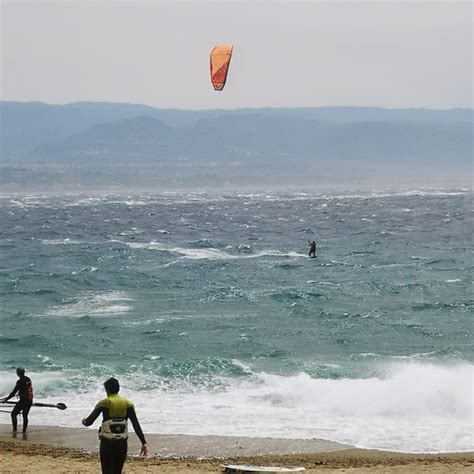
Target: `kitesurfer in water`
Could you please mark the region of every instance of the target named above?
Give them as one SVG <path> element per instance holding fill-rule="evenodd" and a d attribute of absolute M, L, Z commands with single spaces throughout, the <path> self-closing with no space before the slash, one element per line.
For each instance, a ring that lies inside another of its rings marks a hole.
<path fill-rule="evenodd" d="M 313 239 L 313 241 L 309 241 L 308 239 L 309 247 L 309 257 L 316 257 L 316 243 Z"/>
<path fill-rule="evenodd" d="M 119 381 L 113 377 L 104 382 L 104 388 L 108 397 L 98 402 L 90 415 L 82 420 L 83 426 L 91 426 L 101 413 L 103 418 L 101 428 L 99 429 L 100 447 L 100 457 L 102 472 L 104 474 L 121 474 L 127 453 L 127 441 L 128 437 L 127 420 L 130 419 L 136 434 L 142 443 L 141 450 L 141 454 L 146 456 L 148 451 L 146 440 L 136 415 L 133 403 L 122 396 L 118 395 L 120 388 Z"/>
<path fill-rule="evenodd" d="M 24 434 L 26 433 L 28 425 L 28 414 L 33 402 L 33 389 L 31 379 L 25 375 L 25 369 L 21 367 L 17 367 L 16 373 L 19 378 L 11 393 L 6 397 L 0 400 L 0 402 L 6 402 L 12 398 L 18 393 L 19 399 L 12 410 L 11 415 L 13 433 L 17 433 L 17 416 L 22 412 L 23 421 L 22 432 Z"/>

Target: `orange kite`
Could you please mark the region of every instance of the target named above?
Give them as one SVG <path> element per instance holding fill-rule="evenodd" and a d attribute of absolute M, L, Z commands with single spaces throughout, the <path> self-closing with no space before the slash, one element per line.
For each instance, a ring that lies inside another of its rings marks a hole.
<path fill-rule="evenodd" d="M 233 49 L 233 45 L 229 44 L 222 44 L 224 45 L 219 45 L 213 48 L 210 55 L 210 67 L 211 81 L 215 91 L 221 91 L 225 85 Z"/>

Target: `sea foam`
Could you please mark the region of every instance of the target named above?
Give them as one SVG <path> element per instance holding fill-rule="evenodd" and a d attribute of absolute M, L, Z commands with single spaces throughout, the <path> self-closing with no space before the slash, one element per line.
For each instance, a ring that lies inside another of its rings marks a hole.
<path fill-rule="evenodd" d="M 363 448 L 386 449 L 407 452 L 431 452 L 468 451 L 474 449 L 472 437 L 473 405 L 472 382 L 474 374 L 474 366 L 466 363 L 439 365 L 414 363 L 389 364 L 384 378 L 352 379 L 315 379 L 304 373 L 286 377 L 267 373 L 256 373 L 244 380 L 223 379 L 213 388 L 209 386 L 205 388 L 184 382 L 174 385 L 155 378 L 153 383 L 142 384 L 150 374 L 135 373 L 121 378 L 123 394 L 134 400 L 144 429 L 149 432 L 189 434 L 282 437 L 306 439 L 319 438 L 351 444 Z M 85 378 L 90 386 L 74 391 L 69 390 L 43 400 L 57 403 L 65 397 L 72 409 L 53 417 L 40 411 L 31 413 L 35 423 L 78 426 L 80 417 L 86 414 L 103 395 L 100 382 Z M 46 381 L 39 377 L 38 392 Z M 245 364 L 239 364 L 248 372 L 250 368 Z M 136 390 L 138 385 L 149 389 Z"/>

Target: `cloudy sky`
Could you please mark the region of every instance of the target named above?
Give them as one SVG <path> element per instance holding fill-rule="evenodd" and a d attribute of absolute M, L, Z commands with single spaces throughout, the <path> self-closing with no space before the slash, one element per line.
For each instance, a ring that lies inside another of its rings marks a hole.
<path fill-rule="evenodd" d="M 472 106 L 472 2 L 455 0 L 418 2 L 413 0 L 332 1 L 201 1 L 159 0 L 137 1 L 43 1 L 1 0 L 1 99 L 8 100 L 65 103 L 79 101 L 107 101 L 137 103 L 160 107 L 195 109 L 216 108 L 324 106 L 343 105 L 446 108 Z M 227 84 L 223 92 L 213 92 L 209 78 L 209 51 L 218 43 L 234 43 L 234 52 Z"/>

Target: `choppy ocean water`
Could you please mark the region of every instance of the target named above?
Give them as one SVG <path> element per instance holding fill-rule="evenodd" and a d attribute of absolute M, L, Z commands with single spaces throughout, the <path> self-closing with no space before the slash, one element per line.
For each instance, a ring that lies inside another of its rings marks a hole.
<path fill-rule="evenodd" d="M 115 195 L 0 195 L 0 391 L 6 395 L 15 382 L 14 367 L 24 365 L 32 378 L 38 400 L 68 403 L 65 413 L 36 409 L 31 416 L 32 423 L 79 426 L 79 421 L 103 394 L 102 381 L 113 374 L 121 380 L 123 394 L 134 400 L 145 432 L 312 438 L 322 438 L 365 447 L 406 451 L 473 451 L 473 402 L 472 193 L 468 190 L 437 190 L 351 193 L 182 193 Z M 307 259 L 308 239 L 318 241 L 318 259 Z"/>

